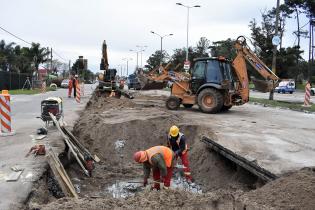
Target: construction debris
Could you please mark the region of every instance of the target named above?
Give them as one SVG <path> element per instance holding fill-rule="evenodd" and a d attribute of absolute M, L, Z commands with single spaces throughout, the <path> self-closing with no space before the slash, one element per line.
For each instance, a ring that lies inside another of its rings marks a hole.
<path fill-rule="evenodd" d="M 44 155 L 46 154 L 45 145 L 39 144 L 37 145 L 36 145 L 32 147 L 31 148 L 29 152 L 27 153 L 25 157 L 28 157 L 30 154 L 34 154 L 35 156 L 40 155 Z"/>
<path fill-rule="evenodd" d="M 18 180 L 20 176 L 23 172 L 24 169 L 22 169 L 18 171 L 14 171 L 11 173 L 9 175 L 6 179 L 7 182 L 13 182 Z"/>

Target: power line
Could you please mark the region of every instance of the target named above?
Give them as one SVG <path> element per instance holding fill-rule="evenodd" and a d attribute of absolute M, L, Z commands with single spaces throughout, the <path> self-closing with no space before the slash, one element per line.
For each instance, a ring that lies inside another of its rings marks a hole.
<path fill-rule="evenodd" d="M 54 50 L 51 51 L 61 59 L 68 62 L 69 61 L 64 58 Z"/>
<path fill-rule="evenodd" d="M 31 43 L 27 41 L 12 33 L 0 26 L 0 29 L 4 31 L 14 37 L 30 45 L 32 45 Z M 54 50 L 52 50 L 55 55 L 56 55 L 61 59 L 68 62 L 68 60 L 67 60 L 61 56 Z"/>
<path fill-rule="evenodd" d="M 0 25 L 0 29 L 11 35 L 20 40 L 30 45 L 32 45 L 30 42 L 26 41 L 23 39 L 12 33 L 8 31 L 2 27 Z"/>

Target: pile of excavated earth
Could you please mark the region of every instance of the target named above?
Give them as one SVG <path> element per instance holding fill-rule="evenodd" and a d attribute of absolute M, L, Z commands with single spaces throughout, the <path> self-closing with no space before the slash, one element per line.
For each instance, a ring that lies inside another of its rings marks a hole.
<path fill-rule="evenodd" d="M 43 175 L 42 179 L 36 184 L 25 209 L 113 209 L 117 208 L 132 209 L 219 209 L 315 209 L 315 173 L 313 169 L 309 168 L 285 175 L 268 183 L 263 182 L 253 175 L 213 151 L 210 151 L 200 139 L 204 135 L 215 139 L 215 134 L 206 123 L 184 120 L 180 114 L 185 110 L 175 111 L 167 110 L 164 106 L 165 96 L 144 95 L 139 91 L 133 100 L 125 98 L 108 98 L 92 96 L 85 109 L 82 113 L 74 128 L 73 132 L 85 147 L 89 149 L 92 154 L 96 154 L 102 161 L 95 164 L 95 168 L 91 177 L 86 177 L 76 163 L 65 162 L 65 167 L 80 197 L 79 199 L 68 198 L 62 196 L 50 171 Z M 168 190 L 154 191 L 150 190 L 150 186 L 142 187 L 142 166 L 134 162 L 132 156 L 135 151 L 142 150 L 158 145 L 166 145 L 167 131 L 172 124 L 178 125 L 187 138 L 190 146 L 189 157 L 191 165 L 192 175 L 195 181 L 194 185 L 187 185 L 182 181 L 180 169 L 175 170 L 173 189 Z M 188 111 L 193 115 L 195 111 Z"/>

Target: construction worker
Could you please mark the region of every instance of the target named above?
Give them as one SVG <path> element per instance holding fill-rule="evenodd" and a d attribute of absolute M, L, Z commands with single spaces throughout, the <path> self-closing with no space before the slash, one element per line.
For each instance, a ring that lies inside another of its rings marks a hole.
<path fill-rule="evenodd" d="M 77 87 L 79 82 L 78 79 L 78 75 L 75 75 L 73 79 L 72 80 L 72 84 L 74 92 L 74 98 L 76 98 L 76 87 Z"/>
<path fill-rule="evenodd" d="M 186 142 L 186 139 L 183 133 L 180 132 L 178 127 L 174 125 L 170 128 L 169 132 L 167 145 L 172 149 L 175 154 L 176 161 L 178 157 L 180 157 L 183 165 L 184 167 L 184 173 L 185 177 L 188 182 L 192 182 L 192 179 L 189 166 L 188 153 L 188 146 Z"/>
<path fill-rule="evenodd" d="M 145 187 L 148 183 L 148 179 L 150 175 L 150 173 L 152 167 L 154 184 L 152 189 L 160 190 L 160 183 L 164 183 L 164 189 L 168 189 L 170 186 L 170 184 L 172 176 L 173 164 L 174 164 L 175 156 L 173 152 L 170 148 L 163 146 L 155 146 L 143 151 L 139 151 L 134 154 L 134 160 L 139 163 L 143 163 L 144 175 L 144 179 L 143 184 Z"/>
<path fill-rule="evenodd" d="M 73 85 L 73 76 L 71 75 L 69 79 L 68 86 L 68 98 L 71 98 L 72 91 Z"/>

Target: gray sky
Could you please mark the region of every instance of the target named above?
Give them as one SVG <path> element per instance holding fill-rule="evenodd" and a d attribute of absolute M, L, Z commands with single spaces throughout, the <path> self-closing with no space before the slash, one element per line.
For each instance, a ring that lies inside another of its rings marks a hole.
<path fill-rule="evenodd" d="M 148 47 L 143 55 L 143 66 L 149 56 L 160 48 L 160 38 L 149 32 L 152 30 L 162 35 L 172 33 L 175 35 L 163 39 L 163 48 L 171 55 L 173 49 L 186 46 L 186 17 L 187 11 L 184 7 L 176 5 L 176 1 L 188 5 L 200 4 L 202 8 L 191 8 L 190 13 L 189 44 L 194 46 L 202 35 L 212 41 L 223 40 L 229 38 L 235 39 L 239 35 L 250 37 L 249 22 L 254 18 L 260 20 L 261 12 L 276 5 L 276 0 L 263 0 L 259 1 L 249 0 L 221 0 L 217 1 L 205 0 L 183 0 L 179 1 L 169 0 L 117 0 L 113 1 L 107 0 L 7 0 L 1 0 L 0 26 L 30 42 L 38 42 L 45 46 L 51 47 L 60 55 L 67 60 L 75 61 L 78 56 L 82 55 L 89 60 L 89 68 L 94 71 L 98 71 L 101 55 L 101 46 L 103 39 L 107 41 L 110 67 L 117 68 L 118 65 L 123 65 L 125 70 L 126 62 L 122 58 L 133 58 L 128 68 L 134 70 L 136 62 L 136 53 L 128 51 L 132 49 L 136 49 L 136 45 L 147 45 Z M 294 18 L 287 23 L 287 30 L 283 46 L 292 46 L 296 38 L 292 35 L 295 25 Z M 8 42 L 15 42 L 23 46 L 28 45 L 0 30 L 0 39 L 4 39 Z M 302 40 L 302 47 L 305 51 L 303 57 L 308 58 L 307 40 Z M 302 18 L 302 25 L 308 21 Z"/>

